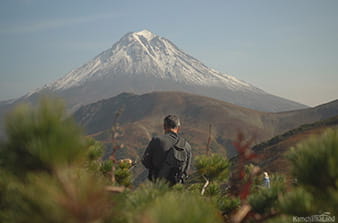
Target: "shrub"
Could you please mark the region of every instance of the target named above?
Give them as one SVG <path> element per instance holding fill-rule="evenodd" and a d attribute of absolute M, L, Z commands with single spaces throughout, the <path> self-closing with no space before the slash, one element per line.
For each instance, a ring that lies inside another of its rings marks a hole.
<path fill-rule="evenodd" d="M 64 222 L 76 223 L 89 222 L 102 222 L 112 217 L 114 204 L 108 193 L 104 189 L 104 185 L 100 179 L 80 170 L 74 169 L 57 170 L 57 176 L 53 176 L 43 173 L 28 174 L 24 183 L 12 177 L 6 179 L 11 179 L 7 186 L 4 199 L 8 204 L 6 208 L 2 209 L 0 216 L 0 222 L 31 222 L 42 223 L 49 222 L 53 223 Z"/>
<path fill-rule="evenodd" d="M 338 131 L 328 130 L 322 137 L 318 138 L 313 137 L 307 141 L 296 146 L 289 155 L 289 158 L 292 164 L 292 172 L 293 176 L 297 179 L 298 183 L 308 186 L 312 190 L 317 190 L 320 192 L 328 192 L 329 189 L 337 189 L 338 169 Z"/>
<path fill-rule="evenodd" d="M 210 156 L 206 155 L 197 156 L 195 159 L 195 166 L 197 170 L 197 171 L 201 176 L 205 176 L 207 178 L 212 181 L 215 180 L 222 180 L 226 181 L 228 179 L 229 175 L 229 169 L 230 165 L 229 161 L 225 158 L 218 154 L 211 154 Z"/>
<path fill-rule="evenodd" d="M 102 143 L 97 141 L 92 138 L 88 138 L 88 147 L 87 156 L 87 160 L 91 162 L 92 161 L 96 161 L 100 159 L 103 155 L 104 150 L 103 145 Z"/>
<path fill-rule="evenodd" d="M 223 222 L 222 218 L 216 207 L 199 195 L 188 193 L 169 192 L 159 198 L 154 200 L 144 212 L 141 216 L 141 222 L 164 223 L 197 223 L 214 222 L 212 223 Z"/>
<path fill-rule="evenodd" d="M 115 174 L 115 178 L 117 183 L 122 186 L 128 187 L 131 185 L 132 181 L 132 176 L 130 171 L 131 165 L 131 164 L 125 162 L 121 162 L 119 163 L 118 163 L 114 173 Z"/>
<path fill-rule="evenodd" d="M 293 216 L 310 216 L 314 214 L 315 214 L 315 209 L 314 205 L 315 200 L 312 194 L 308 192 L 301 187 L 299 187 L 288 193 L 280 199 L 280 206 L 283 212 Z"/>
<path fill-rule="evenodd" d="M 219 195 L 221 194 L 220 185 L 216 183 L 210 183 L 207 188 L 206 187 L 205 194 L 203 195 L 208 196 L 214 196 Z"/>
<path fill-rule="evenodd" d="M 114 165 L 113 161 L 111 160 L 104 160 L 106 161 L 102 161 L 100 164 L 100 168 L 99 169 L 101 173 L 105 176 L 107 176 L 110 172 L 111 174 L 112 168 Z"/>
<path fill-rule="evenodd" d="M 256 185 L 250 195 L 248 199 L 251 206 L 254 211 L 260 214 L 263 214 L 268 213 L 273 209 L 277 207 L 278 203 L 278 198 L 284 191 L 285 193 L 285 180 L 282 176 L 276 175 L 272 175 L 271 178 L 271 187 L 269 188 L 264 187 L 260 185 Z"/>
<path fill-rule="evenodd" d="M 65 166 L 74 164 L 78 160 L 82 159 L 85 152 L 85 142 L 80 129 L 70 117 L 66 114 L 60 101 L 43 99 L 37 109 L 27 105 L 22 105 L 16 108 L 13 112 L 9 114 L 6 120 L 6 126 L 7 140 L 1 145 L 0 152 L 0 159 L 1 167 L 6 169 L 12 173 L 22 177 L 29 171 L 50 171 L 54 169 L 58 166 Z"/>
<path fill-rule="evenodd" d="M 292 216 L 307 216 L 316 214 L 320 214 L 323 212 L 329 212 L 334 216 L 338 215 L 338 154 L 338 130 L 329 129 L 320 137 L 313 137 L 306 141 L 295 146 L 288 156 L 292 164 L 292 171 L 293 177 L 297 180 L 298 186 L 280 199 L 281 210 L 285 213 Z"/>
<path fill-rule="evenodd" d="M 128 192 L 129 193 L 125 194 L 124 203 L 122 206 L 123 213 L 123 217 L 125 218 L 124 222 L 134 222 L 135 218 L 135 216 L 140 214 L 141 213 L 157 198 L 162 196 L 169 191 L 169 186 L 165 183 L 161 181 L 155 183 L 149 182 L 147 182 L 139 186 L 136 190 Z"/>
<path fill-rule="evenodd" d="M 235 197 L 231 197 L 227 195 L 223 196 L 218 196 L 216 202 L 218 209 L 224 213 L 222 214 L 229 214 L 238 208 L 239 208 L 240 204 L 241 204 L 240 199 Z"/>

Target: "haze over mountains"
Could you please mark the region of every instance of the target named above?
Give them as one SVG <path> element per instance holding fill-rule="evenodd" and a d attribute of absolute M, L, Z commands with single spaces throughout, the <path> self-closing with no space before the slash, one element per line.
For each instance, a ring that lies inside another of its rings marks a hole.
<path fill-rule="evenodd" d="M 41 88 L 31 92 L 24 97 L 24 99 L 32 99 L 43 93 L 50 93 L 58 95 L 66 99 L 69 106 L 74 110 L 80 106 L 117 95 L 123 92 L 140 93 L 147 93 L 155 91 L 183 91 L 215 98 L 231 103 L 262 111 L 279 111 L 294 110 L 307 107 L 301 104 L 269 94 L 254 86 L 229 75 L 217 71 L 206 66 L 201 62 L 182 51 L 170 41 L 162 37 L 156 35 L 147 30 L 144 30 L 139 32 L 129 33 L 124 36 L 109 49 L 103 52 L 79 68 L 73 70 L 55 82 L 47 84 Z"/>

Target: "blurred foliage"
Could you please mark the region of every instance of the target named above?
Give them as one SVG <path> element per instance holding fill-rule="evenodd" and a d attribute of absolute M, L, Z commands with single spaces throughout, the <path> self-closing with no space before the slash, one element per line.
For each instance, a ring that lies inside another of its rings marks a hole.
<path fill-rule="evenodd" d="M 38 223 L 49 222 L 103 222 L 112 216 L 113 201 L 105 190 L 101 181 L 84 172 L 79 173 L 77 170 L 58 170 L 57 176 L 51 176 L 43 173 L 37 174 L 28 174 L 27 180 L 24 184 L 16 180 L 12 179 L 3 192 L 7 195 L 3 200 L 9 204 L 2 211 L 0 216 L 1 222 L 34 222 Z"/>
<path fill-rule="evenodd" d="M 99 169 L 102 174 L 106 176 L 110 176 L 108 175 L 111 174 L 112 168 L 114 165 L 113 161 L 111 160 L 105 160 L 101 162 L 100 163 L 100 167 Z"/>
<path fill-rule="evenodd" d="M 101 142 L 97 141 L 92 138 L 87 138 L 88 140 L 88 146 L 87 159 L 90 163 L 92 161 L 96 161 L 100 159 L 101 159 L 104 153 L 104 146 Z"/>
<path fill-rule="evenodd" d="M 214 182 L 210 183 L 206 189 L 206 190 L 204 195 L 207 196 L 215 196 L 221 193 L 220 185 L 217 183 Z"/>
<path fill-rule="evenodd" d="M 166 223 L 200 223 L 211 222 L 215 223 L 219 222 L 223 222 L 221 216 L 218 212 L 216 208 L 212 203 L 208 202 L 202 197 L 185 192 L 181 193 L 171 191 L 156 199 L 145 209 L 141 216 L 141 222 Z"/>
<path fill-rule="evenodd" d="M 43 99 L 38 107 L 21 105 L 8 115 L 6 122 L 7 139 L 0 144 L 0 222 L 47 222 L 94 223 L 175 222 L 223 222 L 230 219 L 243 203 L 228 191 L 228 180 L 230 173 L 230 163 L 224 156 L 216 154 L 196 156 L 195 161 L 196 171 L 186 185 L 178 184 L 170 187 L 163 182 L 151 183 L 147 181 L 136 188 L 132 188 L 132 176 L 130 171 L 134 164 L 131 160 L 102 159 L 104 148 L 101 143 L 83 135 L 82 131 L 66 113 L 61 102 L 57 100 Z M 289 156 L 292 164 L 292 173 L 298 184 L 285 193 L 285 179 L 277 175 L 271 175 L 271 188 L 261 187 L 262 179 L 252 179 L 253 184 L 250 188 L 249 202 L 255 215 L 264 216 L 270 222 L 288 222 L 292 216 L 308 216 L 327 211 L 337 216 L 338 198 L 338 132 L 331 129 L 320 138 L 314 138 L 296 146 Z M 254 166 L 247 166 L 244 172 L 248 175 L 253 172 Z M 108 192 L 107 188 L 122 188 L 119 193 Z M 201 195 L 202 186 L 205 186 L 205 194 Z M 270 217 L 277 213 L 277 218 Z M 112 183 L 112 175 L 116 180 Z"/>
<path fill-rule="evenodd" d="M 86 160 L 84 163 L 84 167 L 93 174 L 100 175 L 104 174 L 101 171 L 102 162 L 102 157 L 104 152 L 104 148 L 103 144 L 93 139 L 94 138 L 87 137 L 88 148 L 87 149 Z"/>
<path fill-rule="evenodd" d="M 259 184 L 254 186 L 251 191 L 248 200 L 254 212 L 261 214 L 267 213 L 271 213 L 272 210 L 278 208 L 278 198 L 280 194 L 286 191 L 285 182 L 285 178 L 279 175 L 272 175 L 271 177 L 270 175 L 271 186 L 270 188 L 264 187 L 261 182 Z"/>
<path fill-rule="evenodd" d="M 165 182 L 159 181 L 155 183 L 149 182 L 147 182 L 139 186 L 136 190 L 132 192 L 127 195 L 126 209 L 130 210 L 134 210 L 138 209 L 142 211 L 147 204 L 152 201 L 158 197 L 163 195 L 167 192 L 168 192 L 170 188 L 169 187 Z"/>
<path fill-rule="evenodd" d="M 232 212 L 240 207 L 241 202 L 239 198 L 230 196 L 229 195 L 225 195 L 221 196 L 222 195 L 218 195 L 214 198 L 218 209 L 224 214 L 228 215 L 232 213 Z"/>
<path fill-rule="evenodd" d="M 21 105 L 8 115 L 6 122 L 7 140 L 1 143 L 0 152 L 0 188 L 1 204 L 0 222 L 106 222 L 113 212 L 112 208 L 114 203 L 110 195 L 104 190 L 105 185 L 102 178 L 88 171 L 84 164 L 96 159 L 100 156 L 97 143 L 83 136 L 81 130 L 66 113 L 60 100 L 44 98 L 37 108 L 27 105 Z"/>
<path fill-rule="evenodd" d="M 115 172 L 114 171 L 116 181 L 119 185 L 127 187 L 131 186 L 132 182 L 132 176 L 130 171 L 129 170 L 132 166 L 132 164 L 125 162 L 119 162 L 116 167 Z"/>
<path fill-rule="evenodd" d="M 304 186 L 307 186 L 308 189 L 314 192 L 329 192 L 329 189 L 337 189 L 338 169 L 338 131 L 328 130 L 322 137 L 318 138 L 312 138 L 305 142 L 297 145 L 296 147 L 292 149 L 291 153 L 289 154 L 289 158 L 293 166 L 292 171 L 293 176 L 296 178 L 298 183 Z"/>
<path fill-rule="evenodd" d="M 111 177 L 114 172 L 116 183 L 121 186 L 129 187 L 132 183 L 132 175 L 130 169 L 132 167 L 132 163 L 124 162 L 118 162 L 114 160 L 101 160 L 104 153 L 104 148 L 103 144 L 91 138 L 88 138 L 88 150 L 87 155 L 86 168 L 96 175 L 100 175 L 105 177 L 107 182 L 111 181 Z"/>
<path fill-rule="evenodd" d="M 210 180 L 210 181 L 219 180 L 227 181 L 229 176 L 229 170 L 230 164 L 228 160 L 222 156 L 218 154 L 211 154 L 210 156 L 208 155 L 201 155 L 196 157 L 195 160 L 195 166 L 198 173 L 202 176 L 204 176 Z"/>
<path fill-rule="evenodd" d="M 272 223 L 281 223 L 296 222 L 293 220 L 293 216 L 279 215 L 281 216 L 279 216 L 272 218 L 268 219 L 265 221 L 263 222 Z"/>
<path fill-rule="evenodd" d="M 329 212 L 334 216 L 338 216 L 338 134 L 338 130 L 329 129 L 320 137 L 313 137 L 306 141 L 295 146 L 288 156 L 292 164 L 292 175 L 297 181 L 298 186 L 280 199 L 280 205 L 283 212 L 290 215 L 297 216 L 307 216 L 317 214 L 324 212 Z"/>
<path fill-rule="evenodd" d="M 315 209 L 313 204 L 315 200 L 312 194 L 303 189 L 305 188 L 298 187 L 288 193 L 280 199 L 280 206 L 283 211 L 283 212 L 287 213 L 292 216 L 310 216 L 314 214 L 320 214 L 315 212 Z"/>
<path fill-rule="evenodd" d="M 63 104 L 57 100 L 50 101 L 43 99 L 39 107 L 35 108 L 26 104 L 19 106 L 9 114 L 6 120 L 6 126 L 7 140 L 1 144 L 0 153 L 0 161 L 1 167 L 18 176 L 23 176 L 30 171 L 52 171 L 58 166 L 63 166 L 70 165 L 83 158 L 85 151 L 85 141 L 82 132 L 72 119 L 67 116 L 64 110 Z"/>

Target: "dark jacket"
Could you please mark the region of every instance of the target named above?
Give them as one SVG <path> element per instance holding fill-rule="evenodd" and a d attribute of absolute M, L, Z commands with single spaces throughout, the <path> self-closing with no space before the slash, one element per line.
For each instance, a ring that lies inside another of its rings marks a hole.
<path fill-rule="evenodd" d="M 191 147 L 189 143 L 177 134 L 173 132 L 169 132 L 164 135 L 152 138 L 145 151 L 142 160 L 143 165 L 149 170 L 149 179 L 152 180 L 157 179 L 162 166 L 167 156 L 168 152 L 173 146 L 175 144 L 179 141 L 185 141 L 185 148 L 189 155 L 187 168 L 184 172 L 188 173 L 191 163 L 192 156 L 191 153 Z M 169 180 L 171 179 L 166 179 Z"/>

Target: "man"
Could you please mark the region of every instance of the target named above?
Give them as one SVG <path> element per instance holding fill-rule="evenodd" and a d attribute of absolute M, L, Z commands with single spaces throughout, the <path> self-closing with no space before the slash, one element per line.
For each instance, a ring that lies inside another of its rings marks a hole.
<path fill-rule="evenodd" d="M 149 170 L 148 178 L 152 181 L 159 179 L 163 179 L 169 182 L 170 185 L 173 185 L 177 183 L 183 183 L 188 176 L 188 172 L 190 168 L 192 156 L 191 151 L 191 147 L 187 141 L 182 137 L 177 134 L 180 130 L 180 121 L 178 117 L 174 115 L 169 115 L 164 118 L 163 128 L 164 126 L 164 135 L 157 137 L 153 137 L 145 151 L 142 160 L 143 165 Z"/>

